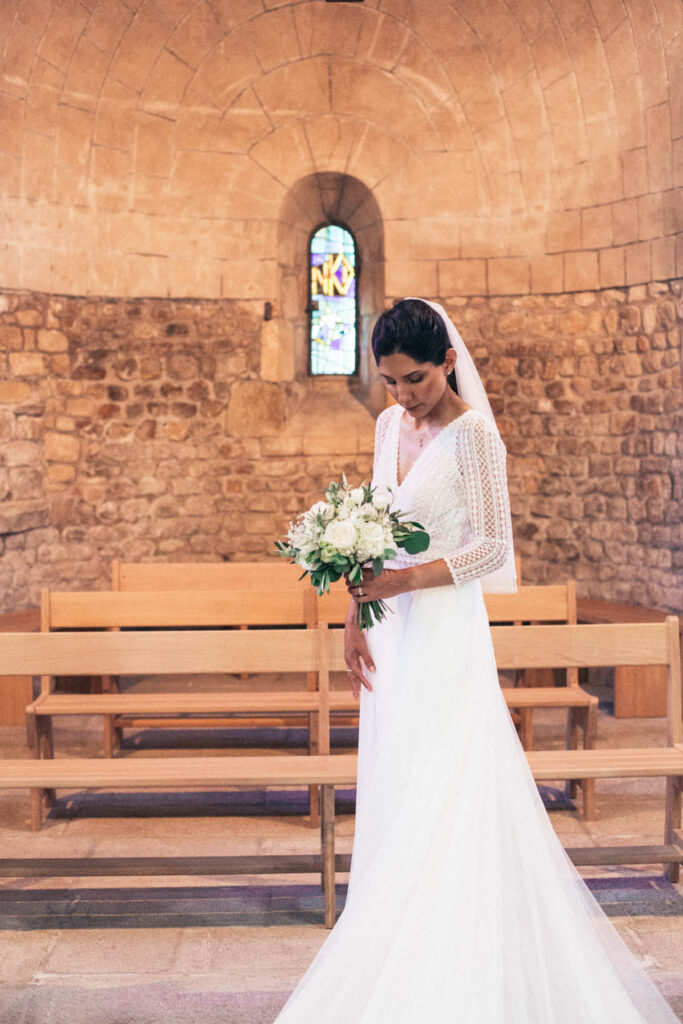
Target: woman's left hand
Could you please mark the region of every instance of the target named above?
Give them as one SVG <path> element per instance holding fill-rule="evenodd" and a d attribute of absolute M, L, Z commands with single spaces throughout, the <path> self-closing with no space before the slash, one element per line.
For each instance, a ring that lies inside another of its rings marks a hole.
<path fill-rule="evenodd" d="M 372 568 L 364 568 L 362 583 L 350 583 L 347 578 L 347 587 L 352 598 L 358 603 L 364 603 L 386 599 L 405 592 L 411 589 L 408 579 L 409 570 L 403 569 L 385 569 L 379 576 L 375 576 Z"/>

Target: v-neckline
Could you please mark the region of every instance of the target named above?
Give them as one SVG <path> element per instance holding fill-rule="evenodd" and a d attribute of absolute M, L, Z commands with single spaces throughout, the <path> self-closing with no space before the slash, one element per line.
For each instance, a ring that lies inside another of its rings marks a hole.
<path fill-rule="evenodd" d="M 454 424 L 458 423 L 466 416 L 475 410 L 469 408 L 443 426 L 430 442 L 418 455 L 409 468 L 402 480 L 399 480 L 400 464 L 400 457 L 401 423 L 405 410 L 401 409 L 400 415 L 395 416 L 396 425 L 395 430 L 393 461 L 393 467 L 396 484 L 398 489 L 402 487 L 424 455 L 431 449 L 433 445 L 444 433 L 449 428 Z"/>

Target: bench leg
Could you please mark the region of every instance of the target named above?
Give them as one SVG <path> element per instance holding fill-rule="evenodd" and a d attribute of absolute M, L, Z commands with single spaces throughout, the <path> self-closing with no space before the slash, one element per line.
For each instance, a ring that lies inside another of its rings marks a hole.
<path fill-rule="evenodd" d="M 580 730 L 577 712 L 580 709 L 572 708 L 568 708 L 566 745 L 568 749 L 578 749 L 579 743 L 579 734 Z M 580 786 L 579 780 L 569 780 L 567 788 L 567 794 L 570 799 L 576 799 Z"/>
<path fill-rule="evenodd" d="M 114 716 L 110 715 L 103 716 L 103 756 L 111 759 L 121 746 L 123 730 L 114 724 L 115 722 Z"/>
<path fill-rule="evenodd" d="M 595 785 L 595 779 L 585 779 L 580 781 L 583 797 L 583 817 L 585 821 L 595 821 L 597 816 L 596 808 Z"/>
<path fill-rule="evenodd" d="M 323 885 L 325 909 L 325 926 L 330 929 L 334 926 L 336 914 L 335 863 L 335 793 L 333 785 L 323 785 L 321 789 L 321 837 L 323 868 Z"/>
<path fill-rule="evenodd" d="M 48 715 L 36 714 L 35 719 L 36 747 L 36 756 L 41 759 L 54 759 L 54 744 L 52 718 Z M 41 795 L 41 804 L 46 814 L 55 801 L 55 789 L 42 789 L 33 791 Z"/>
<path fill-rule="evenodd" d="M 43 809 L 44 811 L 43 790 L 33 788 L 30 792 L 30 807 L 31 829 L 35 832 L 39 831 L 43 823 L 44 818 Z"/>
<path fill-rule="evenodd" d="M 309 787 L 309 805 L 310 823 L 311 827 L 319 828 L 321 822 L 320 811 L 320 787 L 314 785 Z M 319 715 L 316 713 L 310 713 L 308 717 L 308 742 L 309 754 L 314 755 L 319 752 Z"/>
<path fill-rule="evenodd" d="M 105 716 L 103 720 L 103 756 L 110 759 L 120 748 L 122 744 L 123 730 L 114 724 L 114 716 Z M 120 693 L 119 676 L 102 676 L 102 693 Z"/>
<path fill-rule="evenodd" d="M 524 750 L 531 750 L 533 745 L 533 721 L 531 708 L 524 708 L 519 709 L 520 721 L 520 728 L 519 733 L 522 746 Z"/>
<path fill-rule="evenodd" d="M 582 737 L 584 749 L 593 749 L 594 741 L 597 731 L 597 718 L 598 704 L 597 699 L 591 701 L 587 708 L 570 708 L 568 713 L 567 736 L 567 749 L 579 749 L 579 738 Z M 583 791 L 584 809 L 584 820 L 595 820 L 596 810 L 594 780 L 569 780 L 567 788 L 567 794 L 570 799 L 576 799 L 580 787 Z M 591 817 L 586 816 L 586 803 Z M 592 786 L 583 785 L 592 781 Z"/>
<path fill-rule="evenodd" d="M 680 846 L 682 838 L 680 832 L 682 825 L 683 786 L 683 777 L 668 777 L 667 781 L 665 823 L 665 843 Z M 680 879 L 680 863 L 665 865 L 664 873 L 670 882 L 677 883 Z"/>

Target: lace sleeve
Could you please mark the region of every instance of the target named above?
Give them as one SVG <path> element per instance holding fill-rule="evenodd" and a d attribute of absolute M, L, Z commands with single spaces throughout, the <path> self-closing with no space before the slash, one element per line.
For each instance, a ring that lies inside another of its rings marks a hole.
<path fill-rule="evenodd" d="M 385 441 L 386 436 L 390 421 L 390 408 L 381 411 L 376 421 L 374 453 L 373 472 L 373 479 L 377 478 L 378 467 L 381 450 Z"/>
<path fill-rule="evenodd" d="M 492 572 L 502 566 L 506 560 L 512 541 L 511 519 L 506 470 L 506 450 L 501 440 L 480 417 L 475 417 L 463 434 L 461 449 L 458 454 L 468 505 L 471 528 L 468 543 L 445 558 L 455 584 L 459 585 Z"/>

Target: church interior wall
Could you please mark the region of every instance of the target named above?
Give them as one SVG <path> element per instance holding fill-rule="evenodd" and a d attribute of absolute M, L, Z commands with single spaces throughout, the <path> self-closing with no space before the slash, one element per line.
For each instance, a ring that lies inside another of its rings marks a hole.
<path fill-rule="evenodd" d="M 438 298 L 453 315 L 483 372 L 508 447 L 514 524 L 528 582 L 576 577 L 582 593 L 683 609 L 681 321 L 683 313 L 683 10 L 670 0 L 519 4 L 393 0 L 329 4 L 319 0 L 212 2 L 17 3 L 0 6 L 0 371 L 0 578 L 3 611 L 36 603 L 39 587 L 108 587 L 111 558 L 217 559 L 266 558 L 289 517 L 343 471 L 355 479 L 370 475 L 374 420 L 385 399 L 373 373 L 369 344 L 372 323 L 386 305 L 407 294 Z M 305 249 L 311 228 L 335 217 L 353 230 L 360 253 L 360 371 L 350 381 L 308 377 Z"/>

